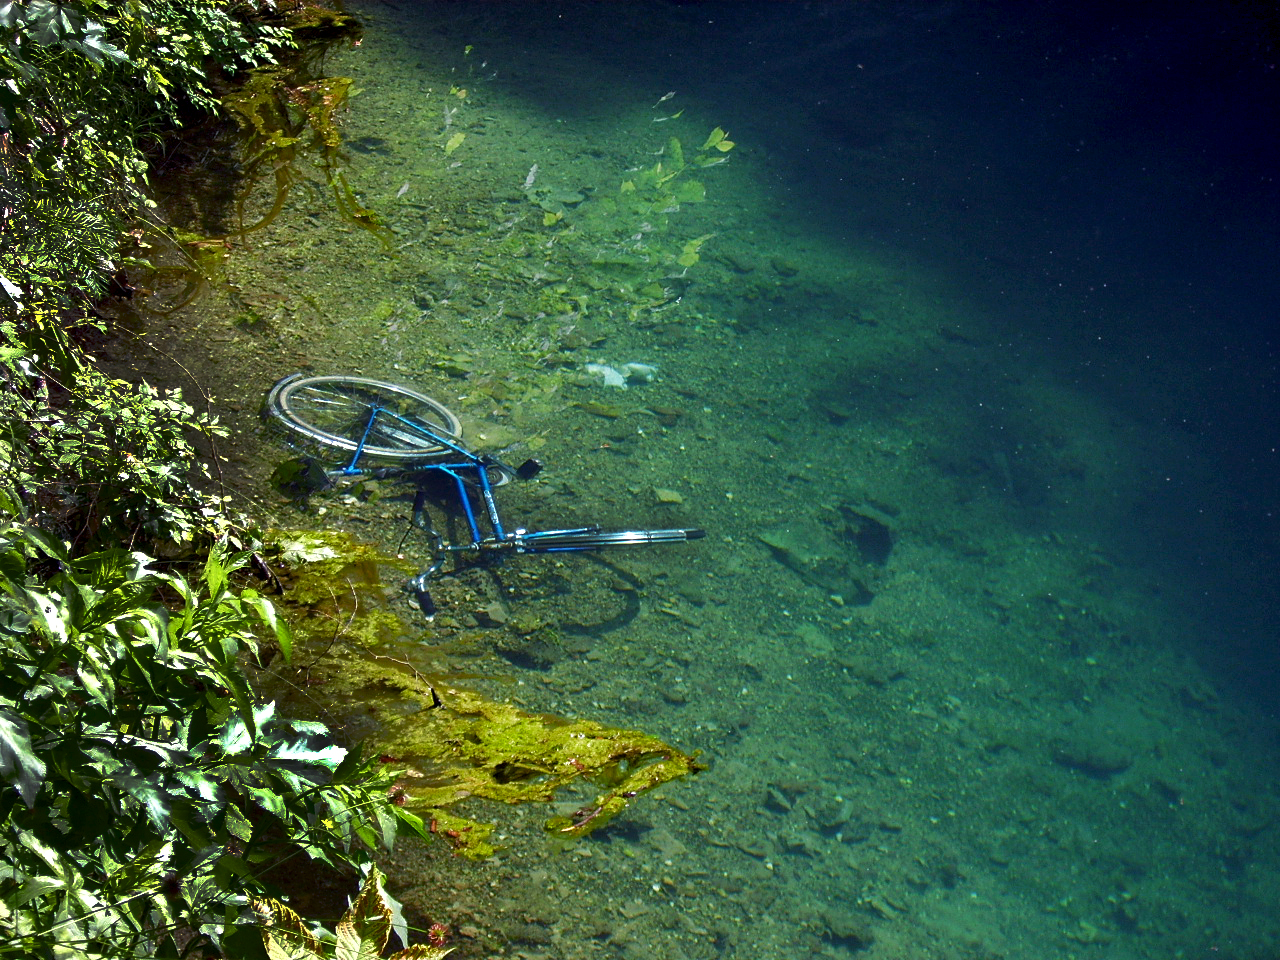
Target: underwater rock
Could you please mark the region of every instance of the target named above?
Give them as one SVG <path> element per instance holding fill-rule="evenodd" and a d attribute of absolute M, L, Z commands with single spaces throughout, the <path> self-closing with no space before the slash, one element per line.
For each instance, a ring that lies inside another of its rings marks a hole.
<path fill-rule="evenodd" d="M 386 140 L 375 136 L 367 136 L 345 142 L 347 147 L 361 154 L 372 155 L 390 156 L 393 152 Z"/>
<path fill-rule="evenodd" d="M 1052 759 L 1058 764 L 1099 779 L 1106 779 L 1129 768 L 1133 762 L 1132 751 L 1113 735 L 1103 730 L 1089 728 L 1074 732 L 1072 736 L 1056 743 Z"/>
<path fill-rule="evenodd" d="M 845 536 L 856 547 L 861 560 L 865 563 L 883 566 L 887 563 L 893 547 L 892 519 L 882 512 L 865 505 L 854 506 L 847 504 L 840 504 L 837 509 L 846 525 Z"/>
<path fill-rule="evenodd" d="M 826 908 L 820 915 L 823 938 L 838 946 L 851 950 L 861 950 L 871 946 L 874 941 L 874 936 L 867 918 L 836 908 Z"/>
<path fill-rule="evenodd" d="M 650 406 L 647 409 L 657 420 L 661 426 L 670 428 L 676 426 L 682 415 L 682 411 L 677 408 L 658 406 Z"/>
<path fill-rule="evenodd" d="M 825 836 L 832 836 L 843 831 L 854 817 L 855 809 L 852 801 L 841 797 L 823 797 L 811 805 L 806 807 L 806 811 L 819 832 Z"/>
<path fill-rule="evenodd" d="M 817 859 L 821 857 L 823 852 L 823 845 L 822 840 L 810 831 L 797 829 L 792 829 L 779 834 L 777 839 L 784 851 L 789 854 Z"/>
<path fill-rule="evenodd" d="M 882 687 L 904 675 L 904 671 L 897 665 L 882 658 L 858 653 L 842 653 L 836 657 L 836 662 L 853 678 L 876 687 Z"/>
<path fill-rule="evenodd" d="M 788 278 L 796 276 L 800 270 L 799 265 L 789 259 L 775 256 L 770 259 L 770 264 L 772 268 L 779 276 Z"/>
<path fill-rule="evenodd" d="M 766 787 L 766 794 L 764 802 L 764 809 L 777 813 L 788 813 L 792 809 L 793 804 L 789 798 L 783 793 L 773 786 Z"/>
<path fill-rule="evenodd" d="M 653 382 L 657 374 L 657 367 L 650 364 L 634 361 L 623 364 L 620 369 L 629 384 L 634 385 Z"/>
<path fill-rule="evenodd" d="M 736 273 L 743 274 L 751 273 L 755 269 L 755 265 L 741 253 L 730 250 L 721 250 L 718 255 L 718 259 Z"/>
<path fill-rule="evenodd" d="M 554 629 L 542 628 L 524 636 L 504 637 L 495 644 L 495 651 L 514 665 L 528 669 L 546 671 L 566 657 L 568 653 Z"/>
<path fill-rule="evenodd" d="M 603 363 L 586 363 L 583 369 L 587 374 L 602 378 L 604 386 L 622 389 L 627 389 L 629 385 L 636 385 L 650 383 L 655 379 L 658 370 L 654 365 L 638 362 L 628 362 L 616 368 Z"/>
<path fill-rule="evenodd" d="M 507 623 L 510 618 L 510 612 L 504 603 L 495 600 L 486 605 L 477 612 L 477 619 L 486 626 L 501 626 Z"/>
<path fill-rule="evenodd" d="M 845 546 L 837 541 L 829 528 L 825 525 L 798 522 L 780 525 L 758 534 L 758 539 L 770 549 L 774 558 L 800 576 L 807 582 L 829 594 L 841 597 L 843 603 L 857 605 L 869 603 L 874 595 L 850 569 Z"/>
<path fill-rule="evenodd" d="M 622 417 L 624 412 L 621 407 L 614 404 L 607 404 L 594 401 L 588 401 L 588 402 L 573 404 L 588 413 L 606 419 L 618 419 Z"/>
<path fill-rule="evenodd" d="M 587 374 L 601 378 L 604 386 L 621 389 L 627 389 L 627 378 L 622 372 L 608 365 L 595 363 L 588 363 L 583 368 Z"/>

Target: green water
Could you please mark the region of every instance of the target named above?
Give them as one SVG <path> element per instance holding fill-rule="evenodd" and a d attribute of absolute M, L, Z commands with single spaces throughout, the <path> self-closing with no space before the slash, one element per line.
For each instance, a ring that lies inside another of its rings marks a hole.
<path fill-rule="evenodd" d="M 857 185 L 835 179 L 850 150 L 795 90 L 761 86 L 730 51 L 697 48 L 704 7 L 638 3 L 574 20 L 575 6 L 427 5 L 351 2 L 368 24 L 363 44 L 328 61 L 359 88 L 344 121 L 350 184 L 390 228 L 384 239 L 339 220 L 317 171 L 305 169 L 280 218 L 229 251 L 224 287 L 153 328 L 209 385 L 242 438 L 229 449 L 228 478 L 269 509 L 270 444 L 256 436 L 257 401 L 276 378 L 297 370 L 362 374 L 408 383 L 453 407 L 476 445 L 546 461 L 539 479 L 502 490 L 503 511 L 523 525 L 702 526 L 710 535 L 696 544 L 600 558 L 528 558 L 442 580 L 424 639 L 456 650 L 453 666 L 528 708 L 641 728 L 704 756 L 710 769 L 642 801 L 598 836 L 560 851 L 541 833 L 546 809 L 470 809 L 498 824 L 507 849 L 485 864 L 455 860 L 445 847 L 403 847 L 387 864 L 394 890 L 418 917 L 451 925 L 461 957 L 832 958 L 1269 957 L 1279 948 L 1274 727 L 1199 655 L 1218 621 L 1198 601 L 1209 589 L 1162 557 L 1162 539 L 1192 512 L 1149 510 L 1167 491 L 1168 464 L 1212 494 L 1214 466 L 1158 412 L 1186 386 L 1184 371 L 1104 389 L 1084 372 L 1087 345 L 1053 350 L 1022 321 L 1070 330 L 1076 305 L 988 260 L 985 282 L 969 290 L 954 268 L 963 245 L 945 220 L 913 221 L 897 171 L 919 159 L 868 150 Z M 394 497 L 323 501 L 323 521 L 394 548 L 405 530 L 409 501 Z M 631 363 L 656 368 L 621 390 L 586 368 Z M 527 624 L 554 626 L 560 642 L 530 650 Z M 927 258 L 915 242 L 927 229 L 947 238 Z M 1004 271 L 1009 298 L 994 308 L 991 282 Z M 699 149 L 719 126 L 735 147 Z"/>

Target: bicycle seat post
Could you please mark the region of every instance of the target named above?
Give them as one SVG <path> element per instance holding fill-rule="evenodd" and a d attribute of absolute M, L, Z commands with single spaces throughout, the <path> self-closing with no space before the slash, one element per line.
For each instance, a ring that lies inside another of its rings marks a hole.
<path fill-rule="evenodd" d="M 507 539 L 502 525 L 488 472 L 489 461 L 487 457 L 480 457 L 476 465 L 482 496 L 497 540 L 502 541 Z"/>

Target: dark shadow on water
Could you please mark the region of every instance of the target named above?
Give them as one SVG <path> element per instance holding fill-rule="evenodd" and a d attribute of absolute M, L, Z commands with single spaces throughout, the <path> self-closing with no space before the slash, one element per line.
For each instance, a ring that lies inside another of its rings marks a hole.
<path fill-rule="evenodd" d="M 855 3 L 653 2 L 491 3 L 452 7 L 449 43 L 497 44 L 517 33 L 529 55 L 524 65 L 495 66 L 494 82 L 517 93 L 548 117 L 585 124 L 626 102 L 646 105 L 671 89 L 716 117 L 764 164 L 776 192 L 778 218 L 832 244 L 879 249 L 928 267 L 945 296 L 963 299 L 992 355 L 1008 370 L 1049 371 L 1079 393 L 1183 440 L 1183 459 L 1150 464 L 1151 488 L 1116 534 L 1163 585 L 1163 596 L 1204 624 L 1198 658 L 1239 690 L 1274 706 L 1280 655 L 1272 623 L 1280 544 L 1275 490 L 1280 468 L 1280 366 L 1274 308 L 1280 300 L 1280 182 L 1279 23 L 1269 5 L 1177 2 L 1156 4 L 869 2 Z M 1053 478 L 1051 464 L 1036 459 L 1046 443 L 991 383 L 954 380 L 984 403 L 988 418 L 951 433 L 953 471 L 989 485 L 1016 487 L 1026 509 Z M 745 331 L 803 324 L 823 308 L 854 316 L 875 308 L 842 291 L 829 303 L 754 302 L 739 311 Z M 893 417 L 894 396 L 878 395 L 882 416 Z M 860 398 L 832 396 L 821 401 L 838 406 Z M 567 69 L 536 69 L 541 56 Z"/>

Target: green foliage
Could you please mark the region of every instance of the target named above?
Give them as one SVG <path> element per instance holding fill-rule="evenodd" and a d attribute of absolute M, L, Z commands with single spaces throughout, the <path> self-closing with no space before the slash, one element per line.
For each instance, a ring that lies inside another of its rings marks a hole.
<path fill-rule="evenodd" d="M 255 632 L 265 630 L 286 654 L 291 636 L 267 599 L 231 583 L 247 557 L 214 549 L 196 582 L 156 568 L 149 558 L 119 548 L 73 559 L 63 543 L 33 527 L 13 522 L 0 529 L 0 775 L 6 784 L 0 801 L 0 956 L 133 956 L 160 952 L 177 955 L 176 941 L 217 944 L 250 928 L 249 898 L 269 895 L 263 872 L 285 857 L 301 854 L 335 867 L 368 865 L 370 850 L 406 830 L 423 834 L 422 822 L 389 799 L 389 779 L 329 740 L 322 724 L 276 719 L 274 703 L 257 704 L 239 666 L 257 651 Z M 58 569 L 43 581 L 33 574 Z"/>
<path fill-rule="evenodd" d="M 0 351 L 0 479 L 18 494 L 26 509 L 44 528 L 54 530 L 79 543 L 110 541 L 132 543 L 155 541 L 187 544 L 231 533 L 232 519 L 222 498 L 197 490 L 189 474 L 208 475 L 207 458 L 195 448 L 194 437 L 202 434 L 208 442 L 226 433 L 214 417 L 195 411 L 177 389 L 164 394 L 144 383 L 135 385 L 110 378 L 86 365 L 61 373 L 44 367 L 36 352 Z"/>
<path fill-rule="evenodd" d="M 331 944 L 323 944 L 299 916 L 280 902 L 272 899 L 255 899 L 252 904 L 262 924 L 262 936 L 268 957 L 302 960 L 377 960 L 386 948 L 393 926 L 394 906 L 382 887 L 383 876 L 376 867 L 370 870 L 358 896 L 339 921 L 333 933 L 325 937 Z M 385 960 L 441 960 L 453 951 L 439 946 L 437 931 L 433 931 L 433 942 L 404 949 L 389 956 Z"/>
<path fill-rule="evenodd" d="M 186 474 L 198 460 L 190 438 L 219 432 L 213 420 L 199 416 L 176 394 L 163 396 L 146 386 L 132 387 L 93 372 L 73 344 L 71 326 L 100 323 L 88 305 L 99 297 L 118 266 L 118 237 L 149 205 L 142 191 L 147 165 L 145 148 L 186 113 L 215 109 L 214 77 L 259 64 L 290 42 L 287 29 L 237 19 L 230 0 L 0 0 L 0 217 L 0 424 L 0 473 L 42 523 L 63 528 L 78 541 L 98 536 L 187 540 L 200 530 L 217 537 L 225 524 L 219 502 L 196 493 Z"/>
<path fill-rule="evenodd" d="M 218 103 L 211 86 L 215 71 L 235 72 L 262 62 L 291 40 L 283 28 L 240 21 L 229 12 L 238 4 L 208 0 L 69 0 L 65 2 L 0 0 L 0 139 L 0 274 L 10 310 L 19 311 L 23 301 L 63 304 L 82 291 L 97 295 L 114 268 L 111 259 L 117 237 L 126 223 L 147 206 L 140 188 L 147 166 L 143 148 L 165 122 L 176 122 L 184 109 L 211 110 Z"/>
<path fill-rule="evenodd" d="M 199 492 L 192 481 L 216 455 L 217 421 L 195 410 L 180 394 L 117 381 L 98 372 L 75 345 L 74 326 L 98 322 L 91 307 L 119 265 L 117 239 L 145 210 L 146 151 L 167 126 L 217 107 L 220 78 L 260 64 L 290 42 L 288 30 L 238 19 L 256 5 L 226 0 L 0 0 L 0 957 L 111 957 L 204 955 L 221 944 L 234 954 L 260 939 L 249 901 L 272 893 L 263 875 L 274 865 L 299 854 L 334 867 L 370 867 L 372 851 L 405 830 L 426 836 L 421 820 L 392 802 L 390 775 L 333 743 L 322 724 L 278 719 L 273 704 L 258 702 L 241 669 L 256 655 L 261 634 L 287 658 L 293 638 L 269 601 L 235 582 L 248 554 L 229 552 L 234 534 L 221 499 Z M 129 548 L 152 541 L 202 542 L 209 551 L 197 577 L 186 578 Z M 331 121 L 340 95 L 318 88 L 317 114 Z"/>

